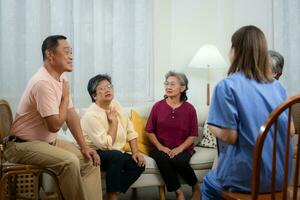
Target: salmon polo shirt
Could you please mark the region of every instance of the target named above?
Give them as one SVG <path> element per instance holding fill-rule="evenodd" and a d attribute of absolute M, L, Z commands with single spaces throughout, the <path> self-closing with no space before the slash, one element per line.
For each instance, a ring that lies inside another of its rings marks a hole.
<path fill-rule="evenodd" d="M 62 96 L 62 81 L 63 79 L 67 80 L 64 74 L 58 80 L 54 79 L 48 72 L 45 67 L 42 66 L 34 76 L 29 81 L 21 99 L 17 111 L 16 118 L 13 124 L 12 131 L 14 135 L 24 140 L 29 141 L 33 141 L 38 140 L 48 142 L 53 142 L 56 138 L 57 134 L 48 130 L 43 120 L 45 117 L 59 114 L 59 107 L 61 102 Z M 69 108 L 73 107 L 72 101 L 70 97 Z"/>

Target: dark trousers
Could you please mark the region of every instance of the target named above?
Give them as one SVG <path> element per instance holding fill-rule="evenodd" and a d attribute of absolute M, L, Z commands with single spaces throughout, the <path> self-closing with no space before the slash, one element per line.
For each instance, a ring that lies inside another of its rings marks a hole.
<path fill-rule="evenodd" d="M 173 158 L 171 158 L 165 153 L 156 149 L 151 152 L 151 157 L 155 160 L 158 167 L 166 185 L 168 191 L 175 191 L 180 188 L 180 183 L 178 178 L 178 174 L 191 186 L 195 185 L 198 181 L 196 176 L 194 172 L 189 163 L 191 156 L 187 151 L 184 151 L 180 153 Z"/>
<path fill-rule="evenodd" d="M 130 154 L 124 153 L 120 151 L 116 150 L 109 150 L 105 151 L 97 150 L 98 155 L 99 154 L 101 161 L 101 171 L 105 171 L 106 173 L 106 192 L 120 192 L 125 193 L 132 184 L 139 178 L 140 174 L 142 174 L 145 169 L 145 167 L 140 167 L 135 163 Z"/>

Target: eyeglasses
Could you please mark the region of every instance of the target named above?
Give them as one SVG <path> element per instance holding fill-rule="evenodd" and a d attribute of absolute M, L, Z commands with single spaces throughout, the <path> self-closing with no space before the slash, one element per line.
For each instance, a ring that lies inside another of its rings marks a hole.
<path fill-rule="evenodd" d="M 112 84 L 108 84 L 105 86 L 98 86 L 97 89 L 98 90 L 101 92 L 109 91 L 113 89 L 113 85 Z"/>
<path fill-rule="evenodd" d="M 172 87 L 176 87 L 174 86 L 179 85 L 175 82 L 171 82 L 165 81 L 164 84 L 165 87 L 169 86 Z"/>

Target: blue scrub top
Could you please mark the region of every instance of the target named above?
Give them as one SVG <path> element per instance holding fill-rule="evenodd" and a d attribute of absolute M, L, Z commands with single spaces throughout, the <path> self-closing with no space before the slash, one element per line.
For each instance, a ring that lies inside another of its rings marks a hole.
<path fill-rule="evenodd" d="M 275 80 L 270 83 L 260 83 L 254 80 L 250 80 L 241 72 L 236 72 L 220 82 L 215 88 L 212 99 L 208 117 L 208 123 L 218 127 L 237 130 L 238 134 L 238 141 L 234 144 L 220 145 L 224 147 L 220 151 L 218 165 L 216 171 L 217 181 L 221 184 L 222 188 L 226 188 L 230 191 L 238 191 L 251 192 L 252 162 L 255 142 L 261 127 L 264 123 L 271 112 L 281 103 L 286 99 L 286 92 L 279 82 Z M 271 174 L 272 164 L 272 134 L 268 134 L 263 151 L 262 162 L 260 192 L 266 192 L 270 191 Z M 279 154 L 276 167 L 277 189 L 281 188 L 284 170 L 284 148 L 287 123 L 278 123 L 278 141 L 277 150 Z M 279 117 L 280 122 L 287 122 L 287 111 Z M 291 154 L 290 164 L 293 159 Z M 290 151 L 292 153 L 292 145 Z"/>

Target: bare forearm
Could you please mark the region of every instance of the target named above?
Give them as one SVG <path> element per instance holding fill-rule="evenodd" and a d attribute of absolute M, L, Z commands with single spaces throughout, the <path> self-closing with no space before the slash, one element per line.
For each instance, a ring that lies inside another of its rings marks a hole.
<path fill-rule="evenodd" d="M 237 131 L 232 129 L 225 129 L 210 125 L 209 124 L 208 128 L 216 137 L 224 142 L 231 144 L 233 144 L 237 141 L 238 137 Z"/>
<path fill-rule="evenodd" d="M 67 119 L 68 109 L 69 101 L 69 97 L 65 97 L 64 99 L 63 97 L 59 108 L 59 118 L 58 120 L 60 125 L 58 126 L 61 127 L 66 120 Z"/>
<path fill-rule="evenodd" d="M 134 139 L 129 141 L 129 143 L 131 150 L 133 154 L 138 153 L 137 143 L 137 139 L 136 138 Z"/>
<path fill-rule="evenodd" d="M 179 147 L 183 150 L 187 149 L 187 148 L 193 144 L 195 142 L 196 138 L 195 136 L 189 136 Z"/>
<path fill-rule="evenodd" d="M 154 133 L 148 133 L 147 135 L 152 144 L 159 150 L 163 147 L 163 146 L 158 140 Z"/>
<path fill-rule="evenodd" d="M 87 147 L 87 146 L 84 140 L 81 127 L 79 118 L 77 114 L 73 108 L 72 108 L 70 109 L 69 109 L 66 122 L 67 122 L 68 127 L 70 130 L 73 136 L 77 142 L 81 149 L 86 149 Z"/>
<path fill-rule="evenodd" d="M 48 116 L 44 118 L 44 122 L 48 130 L 52 132 L 57 132 L 61 128 L 63 124 L 66 120 L 67 116 L 68 108 L 69 101 L 68 98 L 63 98 L 59 107 L 59 113 L 55 115 Z"/>

